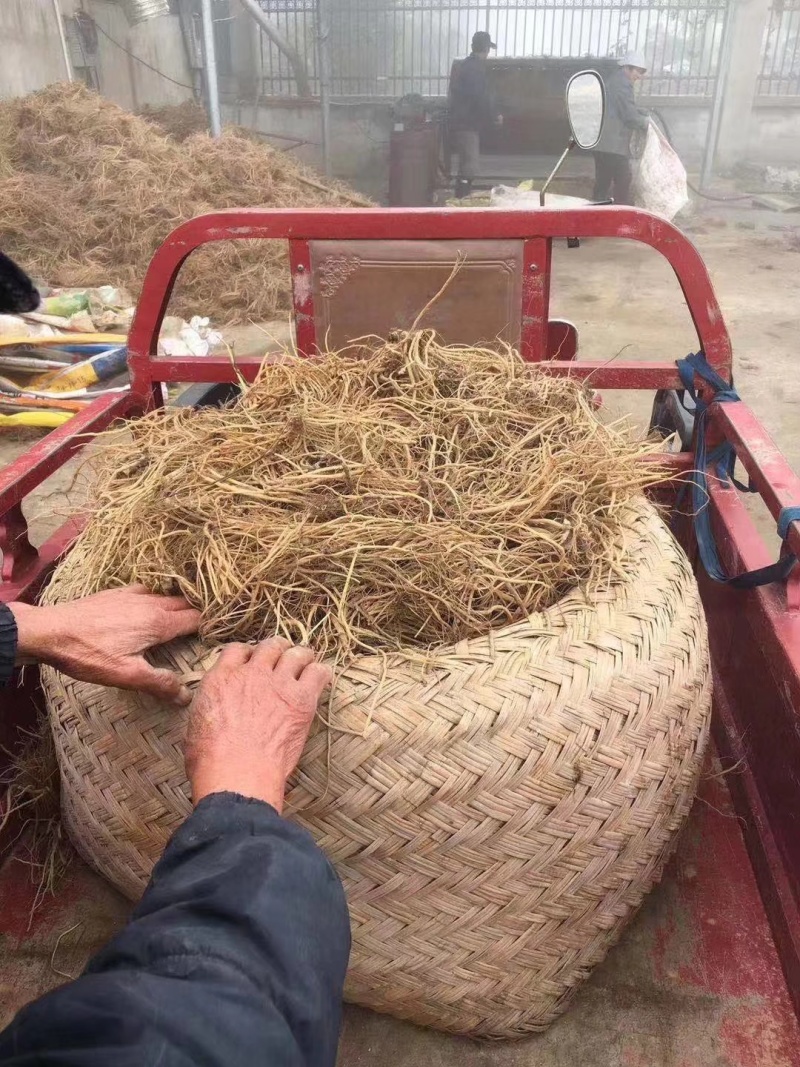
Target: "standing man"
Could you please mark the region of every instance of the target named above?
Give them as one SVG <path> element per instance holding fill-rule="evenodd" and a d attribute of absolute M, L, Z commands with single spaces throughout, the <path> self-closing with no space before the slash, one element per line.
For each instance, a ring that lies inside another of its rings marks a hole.
<path fill-rule="evenodd" d="M 455 188 L 455 197 L 460 198 L 468 197 L 479 166 L 481 131 L 497 120 L 492 104 L 488 87 L 486 63 L 490 50 L 497 48 L 488 32 L 478 31 L 473 35 L 471 56 L 454 65 L 451 74 L 449 93 L 449 127 L 453 147 L 459 158 L 459 165 Z"/>
<path fill-rule="evenodd" d="M 632 177 L 630 163 L 630 143 L 633 130 L 647 131 L 649 120 L 647 113 L 637 108 L 634 93 L 634 85 L 643 78 L 647 68 L 643 58 L 637 53 L 631 53 L 619 60 L 619 68 L 605 81 L 606 97 L 606 114 L 600 140 L 594 152 L 595 164 L 595 182 L 593 196 L 596 201 L 607 200 L 612 193 L 615 204 L 632 204 L 630 189 Z"/>

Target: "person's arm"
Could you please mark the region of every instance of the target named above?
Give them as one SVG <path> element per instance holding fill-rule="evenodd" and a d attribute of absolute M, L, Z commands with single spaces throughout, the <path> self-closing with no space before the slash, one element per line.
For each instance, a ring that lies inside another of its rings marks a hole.
<path fill-rule="evenodd" d="M 0 1039 L 0 1065 L 140 1067 L 145 1064 L 227 1067 L 264 1063 L 272 1067 L 334 1067 L 340 1022 L 342 990 L 349 951 L 349 927 L 344 897 L 338 877 L 307 833 L 283 818 L 266 802 L 218 792 L 205 798 L 171 840 L 130 923 L 91 963 L 82 977 L 24 1009 Z"/>
<path fill-rule="evenodd" d="M 13 612 L 5 603 L 0 603 L 0 687 L 5 687 L 12 678 L 16 664 L 18 640 L 18 634 L 16 620 Z"/>
<path fill-rule="evenodd" d="M 256 647 L 230 645 L 205 677 L 191 709 L 187 734 L 187 765 L 196 809 L 171 840 L 129 925 L 90 964 L 83 977 L 23 1010 L 0 1039 L 0 1065 L 86 1067 L 94 1064 L 229 1067 L 234 1064 L 266 1063 L 273 1067 L 334 1067 L 350 938 L 346 904 L 338 876 L 307 833 L 280 816 L 286 780 L 296 765 L 322 692 L 331 675 L 307 650 L 274 638 Z"/>
<path fill-rule="evenodd" d="M 144 653 L 150 648 L 197 631 L 201 615 L 182 598 L 151 594 L 141 585 L 110 590 L 59 605 L 37 606 L 14 602 L 0 609 L 0 685 L 8 684 L 15 662 L 30 660 L 48 664 L 76 679 L 121 688 L 138 690 L 170 702 L 186 704 L 192 697 L 173 672 L 155 667 L 146 660 Z"/>
<path fill-rule="evenodd" d="M 646 130 L 649 125 L 649 116 L 637 107 L 633 87 L 627 80 L 620 88 L 617 101 L 619 117 L 625 126 L 634 129 Z"/>

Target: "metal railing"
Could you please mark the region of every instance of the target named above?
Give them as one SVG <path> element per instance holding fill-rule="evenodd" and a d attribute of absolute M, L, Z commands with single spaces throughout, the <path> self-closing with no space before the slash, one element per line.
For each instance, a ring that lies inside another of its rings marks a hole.
<path fill-rule="evenodd" d="M 757 89 L 759 95 L 783 95 L 800 96 L 800 0 L 774 0 L 765 32 L 762 50 L 762 64 Z"/>
<path fill-rule="evenodd" d="M 488 30 L 496 41 L 498 57 L 556 56 L 616 56 L 633 49 L 643 53 L 651 66 L 643 92 L 659 95 L 713 96 L 727 9 L 727 0 L 559 0 L 360 0 L 323 0 L 327 10 L 333 94 L 338 97 L 398 97 L 410 92 L 433 97 L 446 97 L 451 61 L 468 53 L 471 36 L 478 29 Z M 314 16 L 315 0 L 259 0 L 263 9 L 307 61 L 313 89 L 318 91 Z M 263 93 L 270 95 L 293 95 L 296 89 L 286 59 L 262 34 L 261 47 Z"/>

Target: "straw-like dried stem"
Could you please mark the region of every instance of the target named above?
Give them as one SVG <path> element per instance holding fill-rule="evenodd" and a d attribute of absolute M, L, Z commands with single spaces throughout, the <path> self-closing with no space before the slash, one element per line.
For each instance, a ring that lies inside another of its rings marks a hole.
<path fill-rule="evenodd" d="M 92 520 L 54 581 L 50 595 L 61 599 L 136 580 L 163 591 L 179 591 L 203 610 L 203 635 L 211 639 L 256 639 L 278 632 L 342 657 L 368 650 L 428 649 L 485 633 L 552 604 L 575 586 L 601 582 L 616 570 L 627 502 L 664 475 L 657 465 L 638 461 L 653 445 L 636 443 L 624 427 L 601 424 L 582 385 L 535 371 L 514 353 L 440 345 L 432 331 L 419 330 L 312 361 L 290 357 L 264 368 L 258 381 L 232 407 L 155 413 L 99 440 Z"/>
<path fill-rule="evenodd" d="M 0 102 L 0 232 L 4 251 L 50 285 L 73 286 L 118 285 L 137 295 L 152 254 L 180 222 L 216 209 L 262 206 L 293 207 L 369 205 L 369 201 L 338 183 L 322 184 L 320 177 L 284 153 L 227 129 L 217 141 L 202 133 L 178 142 L 148 120 L 129 113 L 77 83 L 50 86 L 27 97 Z M 291 305 L 288 266 L 283 242 L 237 241 L 219 243 L 193 254 L 182 269 L 170 307 L 173 315 L 209 315 L 218 323 L 270 319 L 287 313 Z"/>

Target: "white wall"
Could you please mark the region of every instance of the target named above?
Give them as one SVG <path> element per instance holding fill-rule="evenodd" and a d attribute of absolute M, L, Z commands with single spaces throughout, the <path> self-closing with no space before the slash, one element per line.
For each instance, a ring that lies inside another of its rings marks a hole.
<path fill-rule="evenodd" d="M 134 109 L 134 78 L 133 61 L 123 52 L 108 41 L 99 32 L 98 37 L 97 74 L 101 92 L 111 100 L 128 109 Z M 85 7 L 95 20 L 98 26 L 116 40 L 128 47 L 127 40 L 129 29 L 128 20 L 121 5 L 104 0 L 94 0 Z"/>
<path fill-rule="evenodd" d="M 0 0 L 0 98 L 23 95 L 54 82 L 65 80 L 66 74 L 52 0 Z M 107 35 L 145 62 L 187 86 L 192 82 L 177 16 L 161 16 L 130 27 L 122 6 L 107 0 L 89 0 L 83 6 Z M 97 68 L 100 91 L 111 100 L 128 109 L 135 109 L 145 104 L 178 103 L 193 96 L 192 91 L 161 77 L 133 58 L 115 44 L 99 33 Z M 60 0 L 63 16 L 71 16 L 77 5 L 77 0 Z"/>
<path fill-rule="evenodd" d="M 154 18 L 131 27 L 126 44 L 133 53 L 154 67 L 187 86 L 192 85 L 178 16 L 167 15 Z M 134 108 L 138 108 L 145 104 L 176 104 L 193 97 L 192 89 L 176 85 L 155 73 L 140 63 L 130 60 L 133 75 Z"/>
<path fill-rule="evenodd" d="M 788 165 L 796 168 L 800 167 L 800 100 L 775 97 L 757 99 L 754 110 L 754 119 L 750 124 L 748 132 L 746 159 L 750 162 L 768 165 Z"/>
<path fill-rule="evenodd" d="M 21 96 L 54 81 L 66 79 L 66 72 L 53 9 L 52 0 L 0 0 L 0 97 Z"/>

